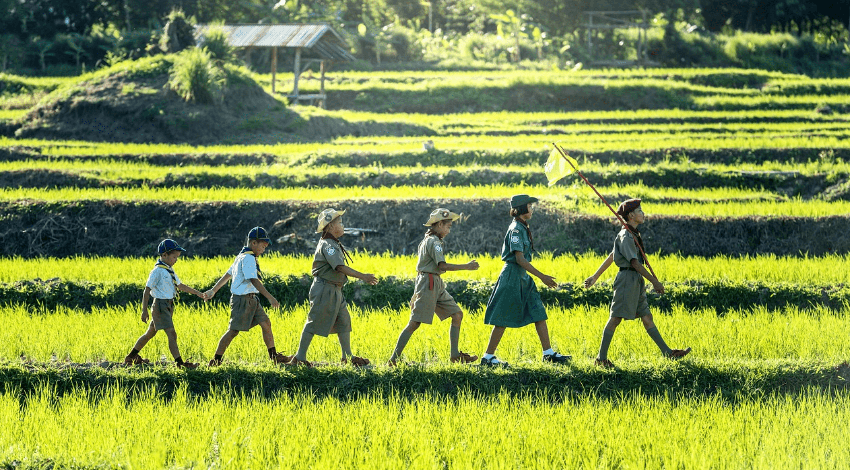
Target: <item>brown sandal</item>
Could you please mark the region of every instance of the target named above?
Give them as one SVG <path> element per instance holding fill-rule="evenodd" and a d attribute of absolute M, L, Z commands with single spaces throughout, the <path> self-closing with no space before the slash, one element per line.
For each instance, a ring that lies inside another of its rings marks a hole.
<path fill-rule="evenodd" d="M 615 366 L 613 362 L 607 359 L 602 359 L 596 358 L 594 364 L 597 366 L 609 369 L 611 369 L 615 368 Z"/>
<path fill-rule="evenodd" d="M 275 355 L 271 358 L 275 364 L 287 364 L 296 356 L 290 356 L 284 355 L 280 353 L 275 353 Z"/>
<path fill-rule="evenodd" d="M 303 360 L 298 359 L 297 357 L 293 356 L 290 361 L 286 363 L 286 365 L 293 366 L 304 366 L 308 368 L 312 368 L 313 364 L 309 361 Z"/>
<path fill-rule="evenodd" d="M 355 367 L 365 367 L 371 364 L 368 359 L 352 355 L 350 358 L 350 364 Z M 342 358 L 342 365 L 348 364 L 349 358 Z"/>
<path fill-rule="evenodd" d="M 451 357 L 450 360 L 451 363 L 461 363 L 463 364 L 472 363 L 478 360 L 478 355 L 471 355 L 462 351 L 460 351 L 458 356 Z"/>
<path fill-rule="evenodd" d="M 680 359 L 685 356 L 691 352 L 691 348 L 689 346 L 688 348 L 683 350 L 679 349 L 672 349 L 668 355 L 668 358 L 675 360 Z"/>
<path fill-rule="evenodd" d="M 132 356 L 129 355 L 125 357 L 124 362 L 125 365 L 137 365 L 148 364 L 151 362 L 147 359 L 143 358 L 137 354 Z"/>

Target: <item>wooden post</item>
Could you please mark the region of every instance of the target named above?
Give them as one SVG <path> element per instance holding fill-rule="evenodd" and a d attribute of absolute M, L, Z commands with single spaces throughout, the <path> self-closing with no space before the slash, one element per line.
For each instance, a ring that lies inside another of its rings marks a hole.
<path fill-rule="evenodd" d="M 297 101 L 299 93 L 298 87 L 299 89 L 299 78 L 301 71 L 300 67 L 301 67 L 300 63 L 301 59 L 301 48 L 297 48 L 295 53 L 294 74 L 294 83 L 293 94 Z"/>
<path fill-rule="evenodd" d="M 277 59 L 277 47 L 272 47 L 271 67 L 272 83 L 271 87 L 272 89 L 272 93 L 275 93 L 276 89 L 276 81 Z"/>
<path fill-rule="evenodd" d="M 320 76 L 321 74 L 320 83 L 320 94 L 325 96 L 325 61 L 321 59 L 320 64 Z M 326 108 L 325 103 L 326 99 L 324 97 L 321 101 L 321 106 L 323 109 Z"/>

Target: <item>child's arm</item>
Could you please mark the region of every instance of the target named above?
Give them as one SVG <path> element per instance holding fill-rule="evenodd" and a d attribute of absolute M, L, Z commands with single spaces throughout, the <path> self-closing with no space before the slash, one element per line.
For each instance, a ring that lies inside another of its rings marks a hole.
<path fill-rule="evenodd" d="M 664 294 L 664 287 L 657 278 L 647 271 L 645 267 L 641 264 L 640 264 L 636 258 L 631 259 L 631 266 L 640 274 L 645 278 L 651 282 L 655 291 L 660 294 Z"/>
<path fill-rule="evenodd" d="M 554 277 L 543 274 L 534 267 L 524 258 L 524 254 L 520 251 L 516 251 L 515 254 L 517 263 L 522 267 L 528 272 L 537 277 L 547 286 L 551 288 L 557 288 L 557 283 Z"/>
<path fill-rule="evenodd" d="M 254 287 L 258 290 L 260 294 L 267 298 L 269 300 L 270 304 L 273 308 L 279 308 L 280 306 L 279 302 L 270 294 L 259 279 L 255 278 L 251 278 L 250 281 Z"/>
<path fill-rule="evenodd" d="M 477 270 L 479 267 L 478 261 L 474 259 L 464 264 L 450 264 L 443 261 L 438 263 L 438 269 L 441 271 L 449 271 L 472 270 Z"/>
<path fill-rule="evenodd" d="M 141 322 L 147 323 L 149 316 L 149 307 L 150 297 L 151 288 L 146 286 L 143 293 L 142 305 L 142 309 Z"/>
<path fill-rule="evenodd" d="M 595 273 L 584 281 L 584 287 L 588 288 L 595 284 L 598 279 L 610 266 L 613 262 L 613 253 L 610 253 L 609 255 L 602 263 Z"/>
<path fill-rule="evenodd" d="M 338 272 L 342 274 L 360 279 L 367 283 L 371 285 L 376 285 L 378 281 L 376 277 L 372 274 L 368 273 L 362 273 L 351 268 L 345 265 L 339 265 L 334 269 Z"/>
<path fill-rule="evenodd" d="M 177 287 L 180 291 L 190 293 L 199 297 L 202 299 L 207 300 L 207 298 L 205 294 L 195 289 L 185 285 L 181 283 Z"/>
<path fill-rule="evenodd" d="M 224 284 L 230 280 L 232 276 L 229 271 L 223 275 L 214 286 L 214 287 L 204 293 L 205 300 L 211 299 Z"/>

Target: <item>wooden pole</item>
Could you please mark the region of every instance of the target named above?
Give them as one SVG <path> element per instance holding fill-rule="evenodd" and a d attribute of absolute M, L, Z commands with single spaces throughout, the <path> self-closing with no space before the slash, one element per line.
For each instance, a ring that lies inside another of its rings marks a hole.
<path fill-rule="evenodd" d="M 272 93 L 275 93 L 276 89 L 276 81 L 277 59 L 277 47 L 272 48 L 271 66 L 272 84 L 271 89 L 272 87 Z"/>
<path fill-rule="evenodd" d="M 320 64 L 320 72 L 321 76 L 320 83 L 320 94 L 325 96 L 325 61 L 321 59 Z M 324 110 L 325 106 L 326 108 L 325 103 L 326 99 L 323 98 L 321 101 L 321 106 Z"/>
<path fill-rule="evenodd" d="M 300 66 L 301 58 L 301 48 L 297 48 L 295 53 L 294 74 L 294 83 L 293 94 L 296 100 L 298 99 L 299 91 L 299 79 L 301 71 L 301 64 Z"/>

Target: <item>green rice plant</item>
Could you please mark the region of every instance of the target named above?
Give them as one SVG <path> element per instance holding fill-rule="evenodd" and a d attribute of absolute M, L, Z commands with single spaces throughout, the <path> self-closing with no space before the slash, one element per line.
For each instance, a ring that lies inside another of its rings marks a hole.
<path fill-rule="evenodd" d="M 694 353 L 688 359 L 695 364 L 714 364 L 726 361 L 769 361 L 778 359 L 802 362 L 841 363 L 850 353 L 848 308 L 837 311 L 821 307 L 805 310 L 793 306 L 774 312 L 762 307 L 733 310 L 719 316 L 714 309 L 687 309 L 675 304 L 670 311 L 653 310 L 654 320 L 667 344 L 674 348 L 693 347 Z M 106 307 L 81 310 L 62 307 L 51 309 L 13 305 L 0 306 L 0 316 L 6 326 L 0 331 L 0 358 L 11 360 L 20 358 L 42 362 L 55 360 L 97 364 L 103 361 L 120 362 L 148 326 L 141 322 L 139 303 L 123 307 Z M 608 318 L 608 305 L 592 306 L 579 305 L 569 308 L 547 307 L 548 325 L 554 349 L 573 355 L 576 367 L 587 368 L 597 354 L 602 330 Z M 219 339 L 228 328 L 229 308 L 226 304 L 189 306 L 178 303 L 175 309 L 174 322 L 183 359 L 204 362 L 211 359 Z M 353 329 L 351 342 L 354 354 L 369 358 L 380 366 L 391 356 L 397 337 L 409 320 L 409 309 L 363 309 L 350 304 Z M 667 362 L 639 322 L 625 322 L 618 328 L 608 356 L 617 364 L 629 368 L 643 364 L 658 367 Z M 449 365 L 449 322 L 436 322 L 423 327 L 414 335 L 404 353 L 405 360 L 426 365 Z M 266 308 L 272 323 L 277 350 L 288 355 L 295 353 L 308 310 L 307 304 L 279 309 Z M 531 367 L 540 363 L 540 343 L 533 327 L 508 331 L 499 347 L 498 356 L 519 367 Z M 237 336 L 224 357 L 235 365 L 264 364 L 269 360 L 258 329 Z M 479 355 L 485 349 L 492 327 L 483 323 L 483 306 L 465 311 L 459 349 Z M 327 338 L 315 337 L 308 354 L 308 359 L 337 365 L 341 355 L 338 340 L 332 335 Z M 144 347 L 142 356 L 153 360 L 172 361 L 164 334 L 159 334 Z"/>
<path fill-rule="evenodd" d="M 186 101 L 204 104 L 211 104 L 219 102 L 223 99 L 226 80 L 224 72 L 214 64 L 210 53 L 205 49 L 191 48 L 176 55 L 169 76 L 169 87 Z"/>
<path fill-rule="evenodd" d="M 57 467 L 108 467 L 303 468 L 306 464 L 317 468 L 430 469 L 438 465 L 456 469 L 493 468 L 784 468 L 802 465 L 808 468 L 844 468 L 850 461 L 843 437 L 850 429 L 842 414 L 850 402 L 845 392 L 834 394 L 813 391 L 799 398 L 772 396 L 730 404 L 720 398 L 652 397 L 632 393 L 613 400 L 586 396 L 554 402 L 499 393 L 484 398 L 427 396 L 353 399 L 316 398 L 308 394 L 282 395 L 272 400 L 249 396 L 232 398 L 225 389 L 206 400 L 193 399 L 184 387 L 171 399 L 162 398 L 153 387 L 143 388 L 128 400 L 127 389 L 115 387 L 99 392 L 82 391 L 56 398 L 48 388 L 41 388 L 22 407 L 18 396 L 10 392 L 0 395 L 0 419 L 5 431 L 0 437 L 2 464 L 20 468 Z M 542 445 L 554 436 L 559 436 L 558 445 Z M 623 436 L 629 436 L 629 445 L 623 445 Z"/>

